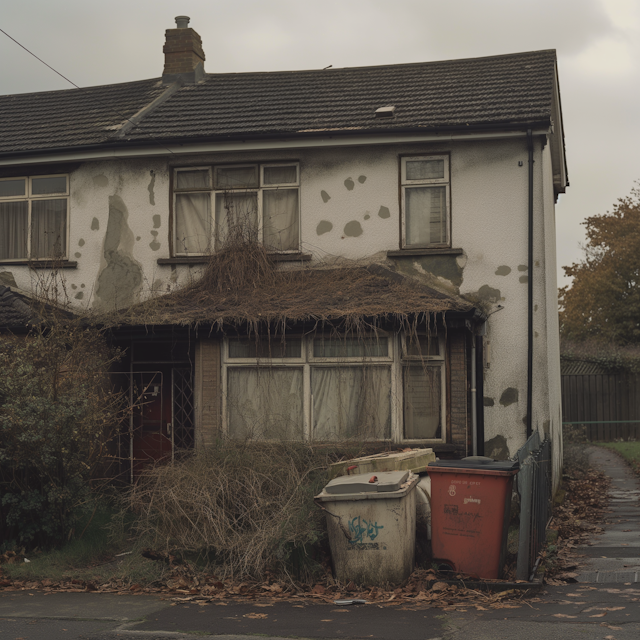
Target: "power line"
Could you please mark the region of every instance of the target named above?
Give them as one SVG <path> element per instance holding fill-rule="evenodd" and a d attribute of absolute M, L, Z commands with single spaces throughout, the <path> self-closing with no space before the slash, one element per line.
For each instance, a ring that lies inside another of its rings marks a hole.
<path fill-rule="evenodd" d="M 83 89 L 50 65 L 35 54 L 5 31 L 0 28 L 0 32 L 2 33 L 36 59 L 77 89 L 81 91 Z M 134 123 L 131 119 L 116 109 L 97 100 L 89 94 L 89 96 L 93 101 L 101 106 L 105 106 L 111 110 L 115 114 L 124 119 L 133 125 L 132 129 L 136 127 L 138 123 Z M 150 140 L 173 155 L 175 155 L 173 151 L 165 145 L 156 140 L 153 136 L 149 136 Z"/>

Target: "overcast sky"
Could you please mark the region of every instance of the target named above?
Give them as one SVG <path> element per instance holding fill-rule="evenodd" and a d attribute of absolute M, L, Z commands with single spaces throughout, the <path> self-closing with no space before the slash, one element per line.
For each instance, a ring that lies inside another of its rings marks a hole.
<path fill-rule="evenodd" d="M 162 74 L 164 30 L 175 26 L 174 16 L 190 15 L 191 25 L 202 37 L 208 72 L 264 71 L 404 63 L 492 55 L 552 48 L 557 49 L 570 182 L 568 192 L 560 197 L 556 210 L 559 283 L 563 283 L 562 267 L 580 259 L 584 217 L 609 211 L 618 198 L 627 195 L 640 175 L 640 0 L 371 0 L 111 0 L 3 0 L 0 10 L 0 28 L 81 87 L 157 77 Z M 68 84 L 0 33 L 0 93 L 6 94 L 70 88 Z"/>

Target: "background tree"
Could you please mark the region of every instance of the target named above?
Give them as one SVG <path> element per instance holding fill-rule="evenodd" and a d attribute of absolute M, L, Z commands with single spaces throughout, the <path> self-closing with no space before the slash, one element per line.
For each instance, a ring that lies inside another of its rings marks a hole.
<path fill-rule="evenodd" d="M 570 340 L 579 341 L 593 340 L 623 345 L 640 343 L 640 189 L 636 186 L 627 197 L 620 199 L 611 212 L 587 218 L 584 223 L 587 230 L 587 241 L 584 247 L 584 260 L 564 268 L 565 274 L 574 278 L 571 285 L 560 289 L 560 327 L 562 336 Z"/>

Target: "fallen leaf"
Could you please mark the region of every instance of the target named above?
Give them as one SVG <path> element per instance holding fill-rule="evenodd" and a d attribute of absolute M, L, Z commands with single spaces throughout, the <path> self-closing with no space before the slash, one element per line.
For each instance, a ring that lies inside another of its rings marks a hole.
<path fill-rule="evenodd" d="M 243 617 L 251 619 L 265 619 L 269 616 L 268 615 L 263 613 L 258 613 L 253 612 L 245 614 L 244 613 Z"/>
<path fill-rule="evenodd" d="M 595 614 L 588 617 L 592 617 L 596 618 L 599 617 L 603 617 L 607 615 L 607 613 L 606 612 L 602 612 L 604 613 Z"/>
<path fill-rule="evenodd" d="M 553 617 L 564 618 L 578 618 L 576 617 L 578 616 L 559 613 L 557 614 L 553 614 Z"/>

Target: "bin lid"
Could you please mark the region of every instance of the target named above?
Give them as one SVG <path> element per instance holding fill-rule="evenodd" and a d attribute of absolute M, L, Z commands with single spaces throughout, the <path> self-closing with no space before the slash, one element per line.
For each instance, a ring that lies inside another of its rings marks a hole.
<path fill-rule="evenodd" d="M 398 491 L 409 475 L 409 470 L 401 471 L 380 472 L 343 476 L 333 479 L 325 486 L 324 491 L 328 494 L 336 495 L 345 494 L 387 492 L 391 492 Z"/>
<path fill-rule="evenodd" d="M 497 461 L 485 456 L 470 456 L 459 460 L 441 460 L 430 463 L 428 470 L 434 467 L 445 468 L 472 469 L 476 470 L 497 471 L 516 471 L 520 468 L 518 460 L 513 461 L 509 460 L 503 461 Z"/>

